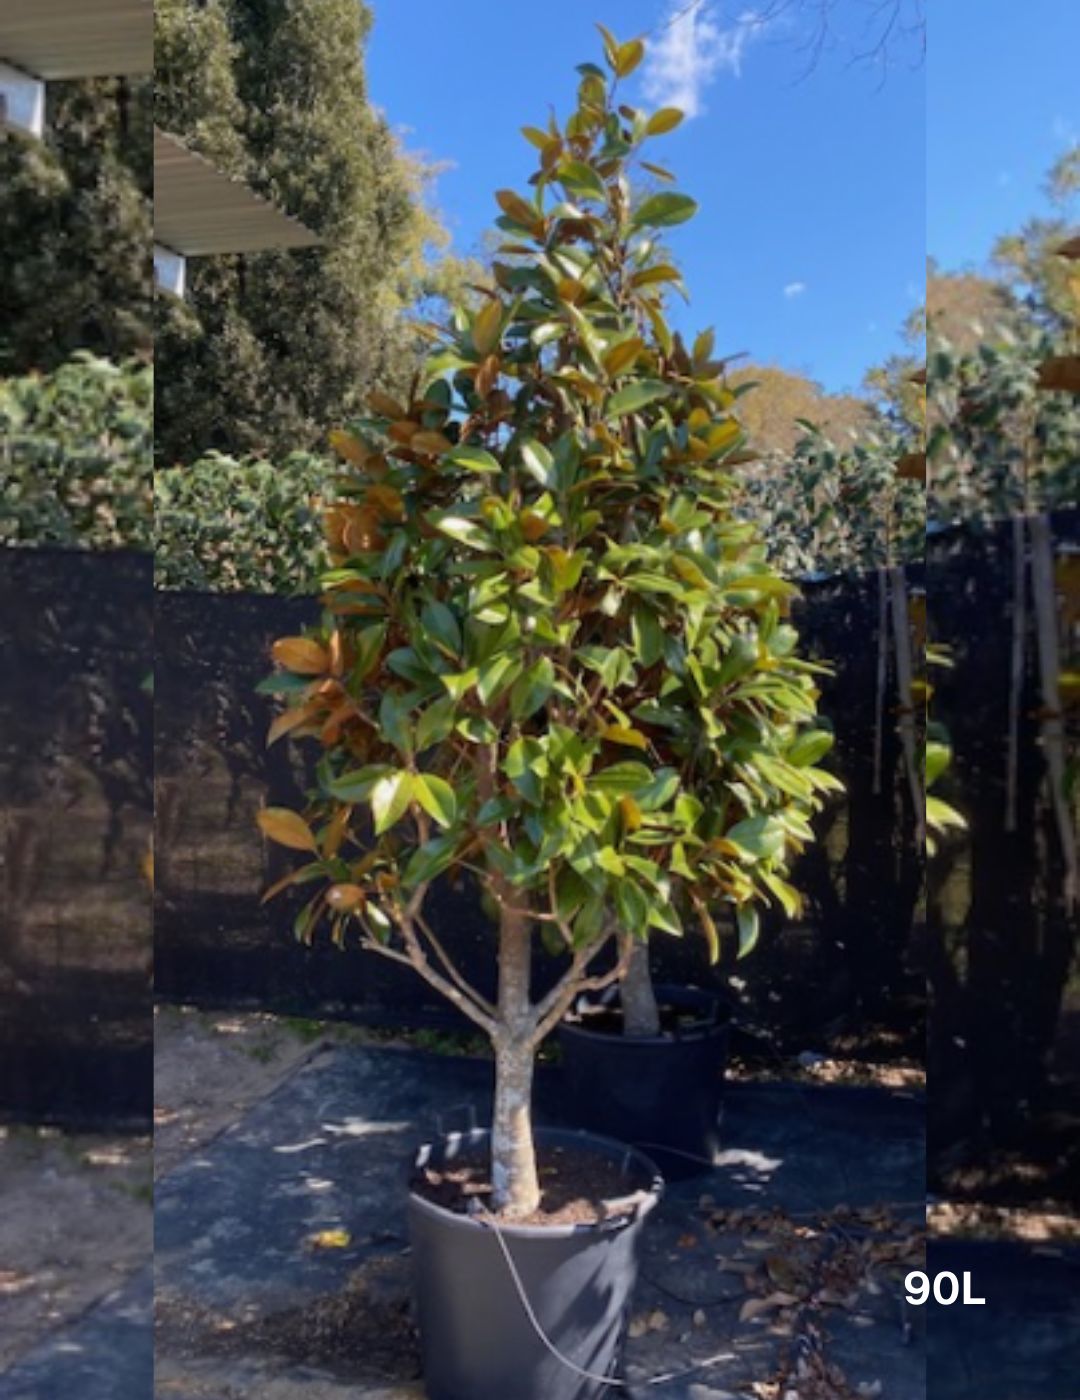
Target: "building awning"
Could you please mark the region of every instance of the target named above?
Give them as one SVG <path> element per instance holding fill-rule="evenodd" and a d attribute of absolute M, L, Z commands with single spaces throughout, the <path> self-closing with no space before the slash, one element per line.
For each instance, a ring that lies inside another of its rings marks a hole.
<path fill-rule="evenodd" d="M 230 178 L 169 135 L 155 129 L 154 138 L 154 242 L 184 257 L 313 247 L 321 240 L 309 229 L 251 191 L 243 182 Z"/>
<path fill-rule="evenodd" d="M 147 75 L 153 73 L 153 8 L 151 0 L 2 0 L 0 7 L 0 60 L 45 81 L 95 77 Z"/>

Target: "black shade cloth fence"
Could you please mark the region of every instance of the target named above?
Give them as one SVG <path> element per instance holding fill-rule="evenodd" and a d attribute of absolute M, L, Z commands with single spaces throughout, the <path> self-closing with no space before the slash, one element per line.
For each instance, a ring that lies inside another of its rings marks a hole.
<path fill-rule="evenodd" d="M 256 1005 L 302 1016 L 334 1015 L 380 1025 L 448 1025 L 446 1006 L 417 978 L 378 957 L 295 945 L 288 900 L 263 907 L 260 894 L 291 858 L 263 843 L 253 820 L 260 806 L 298 800 L 313 746 L 264 745 L 274 704 L 256 693 L 274 637 L 300 631 L 316 614 L 312 600 L 151 593 L 149 558 L 6 550 L 0 560 L 0 1110 L 72 1121 L 146 1114 L 150 1097 L 149 907 L 143 869 L 154 803 L 156 889 L 153 948 L 158 995 L 216 1005 Z M 947 844 L 925 880 L 899 744 L 891 678 L 878 783 L 874 771 L 879 599 L 875 577 L 810 585 L 796 616 L 808 649 L 836 667 L 823 685 L 822 706 L 838 733 L 835 762 L 847 792 L 821 816 L 820 841 L 801 861 L 796 879 L 807 895 L 806 917 L 793 924 L 775 918 L 752 959 L 711 969 L 697 940 L 656 940 L 657 970 L 663 977 L 735 984 L 747 1015 L 786 1049 L 860 1048 L 877 1058 L 921 1052 L 930 985 L 929 1112 L 936 1151 L 973 1131 L 1008 1131 L 1064 1077 L 1080 1077 L 1075 916 L 1064 906 L 1061 851 L 1047 800 L 1032 649 L 1024 670 L 1017 830 L 1004 831 L 1002 794 L 1009 685 L 1011 534 L 1006 530 L 931 540 L 925 574 L 933 636 L 952 647 L 955 667 L 936 679 L 935 713 L 949 724 L 957 749 L 952 794 L 970 821 L 970 834 Z M 485 969 L 489 928 L 469 889 L 446 888 L 437 907 L 439 930 L 467 965 Z M 1075 513 L 1054 519 L 1058 543 L 1080 541 L 1080 520 Z M 153 667 L 155 699 L 143 689 Z"/>
<path fill-rule="evenodd" d="M 0 550 L 0 1108 L 7 1114 L 82 1123 L 148 1119 L 152 1100 L 152 1020 L 151 1007 L 152 909 L 145 868 L 152 828 L 153 710 L 148 685 L 152 664 L 152 571 L 149 557 L 123 553 L 105 557 L 49 550 Z"/>

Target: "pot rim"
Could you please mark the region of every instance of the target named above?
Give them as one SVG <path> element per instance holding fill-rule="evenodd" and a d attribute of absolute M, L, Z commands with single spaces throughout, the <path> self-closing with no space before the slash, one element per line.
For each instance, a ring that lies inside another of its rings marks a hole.
<path fill-rule="evenodd" d="M 406 1167 L 406 1186 L 410 1207 L 448 1227 L 475 1231 L 496 1229 L 499 1235 L 517 1240 L 537 1239 L 542 1240 L 563 1239 L 592 1234 L 600 1235 L 619 1231 L 647 1216 L 659 1202 L 665 1192 L 665 1180 L 659 1168 L 645 1152 L 625 1142 L 585 1129 L 545 1127 L 534 1127 L 534 1140 L 539 1148 L 545 1142 L 572 1147 L 579 1146 L 598 1148 L 614 1159 L 621 1159 L 628 1167 L 631 1160 L 640 1167 L 647 1182 L 628 1195 L 629 1207 L 601 1221 L 558 1225 L 526 1225 L 463 1214 L 428 1200 L 413 1189 L 410 1179 L 413 1173 L 431 1159 L 431 1154 L 451 1144 L 456 1148 L 490 1143 L 491 1129 L 478 1127 L 439 1135 L 421 1144 L 412 1155 Z"/>
<path fill-rule="evenodd" d="M 696 1006 L 701 1008 L 701 1015 L 690 1024 L 656 1036 L 625 1036 L 612 1030 L 589 1026 L 581 1017 L 568 1013 L 559 1024 L 558 1033 L 601 1040 L 607 1043 L 618 1041 L 629 1049 L 665 1046 L 722 1035 L 728 1032 L 734 1015 L 731 1001 L 719 992 L 686 984 L 660 983 L 653 988 L 662 1007 L 667 997 L 673 1009 L 680 1009 L 680 1000 L 685 1007 Z M 597 1006 L 598 1010 L 618 1012 L 618 1003 L 613 1007 Z"/>

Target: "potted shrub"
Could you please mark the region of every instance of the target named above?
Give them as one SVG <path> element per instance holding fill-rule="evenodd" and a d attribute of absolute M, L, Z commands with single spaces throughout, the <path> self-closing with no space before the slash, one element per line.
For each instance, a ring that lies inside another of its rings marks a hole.
<path fill-rule="evenodd" d="M 576 107 L 566 122 L 525 130 L 540 159 L 528 193 L 497 192 L 505 243 L 478 307 L 457 309 L 436 334 L 426 369 L 403 400 L 372 394 L 369 416 L 334 440 L 349 469 L 325 522 L 334 564 L 324 581 L 322 626 L 274 645 L 290 701 L 270 737 L 313 735 L 322 745 L 317 787 L 303 813 L 274 808 L 260 815 L 267 836 L 312 857 L 277 885 L 318 884 L 296 925 L 305 940 L 326 920 L 337 943 L 348 941 L 413 968 L 490 1038 L 496 1070 L 491 1134 L 480 1141 L 489 1180 L 483 1220 L 442 1210 L 447 1231 L 468 1237 L 468 1285 L 428 1239 L 439 1207 L 413 1191 L 420 1315 L 430 1394 L 437 1400 L 594 1396 L 615 1363 L 632 1276 L 634 1228 L 655 1198 L 650 1166 L 630 1152 L 619 1204 L 593 1230 L 620 1277 L 601 1281 L 591 1262 L 555 1263 L 551 1231 L 537 1224 L 547 1147 L 538 1155 L 530 1111 L 535 1055 L 577 997 L 619 980 L 634 948 L 656 930 L 676 936 L 690 917 L 718 952 L 717 904 L 727 908 L 742 951 L 754 944 L 763 897 L 794 912 L 798 897 L 784 878 L 788 856 L 811 837 L 807 816 L 826 777 L 813 766 L 828 741 L 812 729 L 817 688 L 785 616 L 792 589 L 768 569 L 753 526 L 733 515 L 734 466 L 744 438 L 709 333 L 688 348 L 667 328 L 662 303 L 682 282 L 660 246 L 661 231 L 692 216 L 696 205 L 654 164 L 647 168 L 665 188 L 640 196 L 630 179 L 646 145 L 680 122 L 673 108 L 647 116 L 622 104 L 618 85 L 642 60 L 642 42 L 619 43 L 604 31 L 606 66 L 583 65 Z M 428 914 L 433 883 L 451 873 L 471 877 L 493 919 L 494 996 L 471 984 Z M 526 1318 L 524 1337 L 508 1343 L 521 1281 L 559 1359 Z M 555 959 L 552 985 L 534 993 L 531 961 L 539 941 Z M 549 1301 L 545 1289 L 560 1274 L 572 1301 Z M 493 1284 L 477 1282 L 481 1258 L 496 1271 Z M 611 946 L 615 965 L 598 972 L 596 956 Z M 423 1155 L 439 1176 L 442 1146 Z M 560 1227 L 579 1251 L 582 1228 Z"/>

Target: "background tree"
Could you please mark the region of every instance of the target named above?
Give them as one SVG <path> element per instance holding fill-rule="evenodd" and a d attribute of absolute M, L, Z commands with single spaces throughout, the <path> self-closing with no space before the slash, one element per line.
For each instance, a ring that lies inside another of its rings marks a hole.
<path fill-rule="evenodd" d="M 1080 280 L 1076 265 L 1056 256 L 1056 249 L 1071 234 L 1075 234 L 1080 212 L 1080 143 L 1074 143 L 1058 159 L 1048 173 L 1044 187 L 1051 213 L 1028 221 L 1019 232 L 1000 238 L 993 251 L 994 265 L 1011 293 L 1026 306 L 1033 320 L 1050 331 L 1064 330 L 1075 324 L 1080 303 Z"/>
<path fill-rule="evenodd" d="M 152 191 L 152 83 L 122 79 L 49 84 L 46 139 L 42 142 L 13 133 L 0 142 L 0 342 L 0 375 L 54 370 L 80 348 L 118 360 L 149 353 L 152 343 L 152 222 L 148 201 Z"/>
<path fill-rule="evenodd" d="M 324 243 L 311 251 L 203 259 L 193 265 L 187 305 L 163 295 L 157 301 L 157 352 L 161 365 L 157 428 L 159 462 L 191 461 L 208 451 L 281 454 L 322 445 L 327 429 L 356 411 L 370 387 L 400 388 L 417 363 L 417 341 L 408 313 L 425 294 L 439 292 L 452 264 L 433 264 L 431 256 L 446 236 L 423 202 L 428 173 L 422 163 L 403 154 L 385 119 L 368 101 L 363 51 L 372 21 L 369 9 L 355 0 L 210 0 L 160 0 L 155 9 L 158 121 L 317 232 Z"/>
<path fill-rule="evenodd" d="M 752 13 L 759 23 L 790 15 L 801 17 L 805 22 L 800 42 L 813 68 L 826 49 L 840 47 L 857 60 L 872 60 L 886 64 L 914 55 L 920 60 L 925 56 L 926 30 L 924 0 L 764 0 Z M 687 9 L 698 8 L 706 0 L 695 0 Z M 741 5 L 732 13 L 746 15 L 746 7 Z"/>
<path fill-rule="evenodd" d="M 838 440 L 848 440 L 873 426 L 873 411 L 868 402 L 856 394 L 830 394 L 809 377 L 774 365 L 748 365 L 732 371 L 728 378 L 734 389 L 752 385 L 754 389 L 745 391 L 739 401 L 739 415 L 756 450 L 765 456 L 790 455 L 807 431 L 799 422 L 811 422 L 827 435 Z"/>
<path fill-rule="evenodd" d="M 957 353 L 970 353 L 984 340 L 998 338 L 1016 328 L 1022 314 L 1016 298 L 1010 288 L 1002 280 L 971 269 L 945 272 L 933 258 L 927 258 L 926 300 L 917 315 L 924 338 L 929 329 L 936 342 L 947 342 Z"/>

